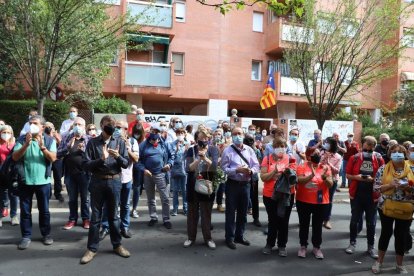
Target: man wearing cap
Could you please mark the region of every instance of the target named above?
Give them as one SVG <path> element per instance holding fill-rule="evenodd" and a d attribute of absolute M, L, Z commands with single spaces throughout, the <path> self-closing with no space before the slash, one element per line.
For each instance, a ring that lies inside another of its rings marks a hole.
<path fill-rule="evenodd" d="M 167 229 L 171 229 L 172 227 L 170 220 L 170 216 L 169 212 L 170 208 L 169 199 L 169 192 L 166 179 L 174 161 L 175 153 L 170 151 L 165 143 L 160 136 L 161 128 L 159 124 L 154 124 L 151 128 L 149 137 L 141 143 L 139 148 L 140 158 L 138 165 L 144 176 L 144 186 L 146 191 L 150 220 L 147 226 L 153 226 L 158 222 L 158 218 L 156 209 L 155 192 L 155 186 L 159 192 L 162 204 L 162 214 L 164 225 Z"/>
<path fill-rule="evenodd" d="M 346 152 L 344 153 L 343 160 L 343 170 L 342 179 L 341 188 L 345 188 L 347 186 L 346 183 L 346 169 L 348 161 L 351 156 L 353 156 L 359 152 L 359 146 L 357 142 L 355 141 L 354 140 L 354 133 L 350 132 L 347 136 L 347 140 L 345 142 Z"/>

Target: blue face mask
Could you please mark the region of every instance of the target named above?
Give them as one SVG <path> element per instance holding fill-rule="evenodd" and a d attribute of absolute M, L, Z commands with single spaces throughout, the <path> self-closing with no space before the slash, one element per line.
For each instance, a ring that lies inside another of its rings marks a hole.
<path fill-rule="evenodd" d="M 315 140 L 319 140 L 319 134 L 314 134 L 314 138 Z"/>
<path fill-rule="evenodd" d="M 148 139 L 151 140 L 155 140 L 155 141 L 160 139 L 160 135 L 159 134 L 151 133 L 150 134 Z"/>
<path fill-rule="evenodd" d="M 231 132 L 225 132 L 224 135 L 226 137 L 231 137 Z"/>
<path fill-rule="evenodd" d="M 297 141 L 298 137 L 299 136 L 290 135 L 289 137 L 290 141 L 294 142 Z"/>
<path fill-rule="evenodd" d="M 390 156 L 392 161 L 397 162 L 401 162 L 405 160 L 405 158 L 404 154 L 399 152 L 394 152 L 396 153 L 391 153 L 391 155 Z"/>
<path fill-rule="evenodd" d="M 122 130 L 121 129 L 115 128 L 115 130 L 112 136 L 115 138 L 119 138 L 121 136 L 122 132 Z"/>
<path fill-rule="evenodd" d="M 254 130 L 249 130 L 248 132 L 249 134 L 254 136 L 256 133 L 256 131 Z"/>
<path fill-rule="evenodd" d="M 82 129 L 77 126 L 76 125 L 73 129 L 73 133 L 76 134 L 83 134 L 83 129 Z"/>
<path fill-rule="evenodd" d="M 178 129 L 183 127 L 183 124 L 180 122 L 175 124 L 175 128 Z"/>
<path fill-rule="evenodd" d="M 243 137 L 238 135 L 234 136 L 232 136 L 233 143 L 236 145 L 241 145 L 243 142 Z"/>
<path fill-rule="evenodd" d="M 410 152 L 409 157 L 410 160 L 414 161 L 414 152 Z"/>
<path fill-rule="evenodd" d="M 137 120 L 139 121 L 144 120 L 144 116 L 140 114 L 139 113 L 136 117 Z"/>
<path fill-rule="evenodd" d="M 329 143 L 325 143 L 323 146 L 323 148 L 327 151 L 331 150 L 330 149 L 330 144 Z"/>
<path fill-rule="evenodd" d="M 69 115 L 70 119 L 74 120 L 73 119 L 77 116 L 77 113 L 75 112 L 70 112 Z"/>

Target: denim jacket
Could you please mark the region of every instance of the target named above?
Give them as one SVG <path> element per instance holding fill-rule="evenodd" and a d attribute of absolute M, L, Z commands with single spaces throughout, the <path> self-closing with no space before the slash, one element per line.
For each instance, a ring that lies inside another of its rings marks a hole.
<path fill-rule="evenodd" d="M 178 176 L 184 176 L 187 174 L 185 169 L 186 167 L 185 160 L 186 162 L 186 151 L 184 143 L 180 145 L 178 151 L 177 148 L 178 140 L 175 141 L 168 144 L 170 152 L 175 152 L 175 157 L 171 170 L 171 177 Z"/>

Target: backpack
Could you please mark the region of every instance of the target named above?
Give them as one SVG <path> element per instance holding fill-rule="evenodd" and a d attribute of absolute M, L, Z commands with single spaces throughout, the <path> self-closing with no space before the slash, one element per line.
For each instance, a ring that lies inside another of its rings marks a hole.
<path fill-rule="evenodd" d="M 19 168 L 19 163 L 21 162 L 17 162 L 12 159 L 12 155 L 14 151 L 14 146 L 13 148 L 7 156 L 0 168 L 0 183 L 2 188 L 4 189 L 8 189 L 10 190 L 12 194 L 16 194 L 19 178 L 21 179 L 21 177 L 19 177 L 19 172 L 21 172 L 21 168 Z"/>

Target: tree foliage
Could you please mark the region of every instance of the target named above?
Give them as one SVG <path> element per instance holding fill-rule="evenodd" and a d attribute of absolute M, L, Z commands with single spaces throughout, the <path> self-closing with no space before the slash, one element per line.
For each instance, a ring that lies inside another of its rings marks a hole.
<path fill-rule="evenodd" d="M 94 112 L 97 113 L 120 114 L 125 114 L 130 113 L 131 109 L 131 105 L 126 101 L 121 99 L 114 96 L 111 98 L 106 98 L 102 97 L 93 104 Z"/>
<path fill-rule="evenodd" d="M 18 70 L 19 77 L 23 78 L 36 97 L 39 113 L 43 114 L 43 105 L 48 93 L 58 85 L 62 85 L 78 92 L 96 94 L 101 94 L 102 81 L 107 76 L 110 70 L 109 65 L 117 50 L 126 41 L 125 31 L 132 27 L 133 20 L 127 20 L 126 16 L 111 17 L 107 11 L 108 6 L 101 1 L 87 0 L 2 0 L 0 4 L 0 52 L 10 57 L 12 66 Z"/>
<path fill-rule="evenodd" d="M 397 0 L 368 0 L 360 1 L 338 0 L 330 7 L 332 12 L 322 12 L 316 0 L 310 0 L 305 3 L 304 17 L 283 24 L 291 25 L 289 36 L 290 42 L 283 55 L 290 67 L 290 71 L 304 84 L 304 88 L 311 111 L 318 124 L 318 128 L 322 128 L 325 120 L 331 118 L 342 100 L 353 101 L 355 95 L 361 93 L 378 81 L 388 77 L 396 72 L 396 59 L 401 56 L 402 50 L 406 48 L 397 35 L 401 24 L 412 13 L 412 4 L 402 4 Z"/>
<path fill-rule="evenodd" d="M 414 123 L 414 84 L 409 84 L 411 85 L 408 85 L 407 89 L 403 89 L 399 91 L 394 95 L 394 99 L 396 103 L 396 107 L 392 115 L 396 120 L 405 120 Z"/>

